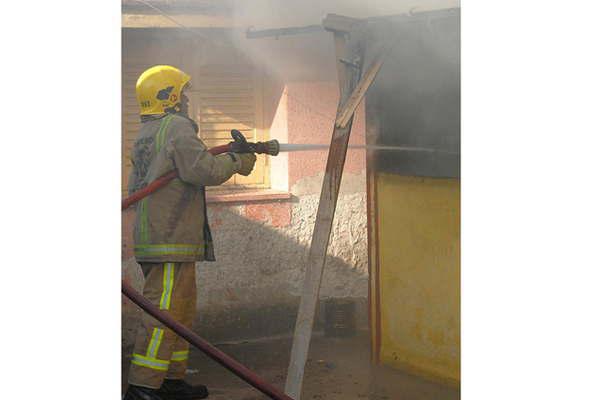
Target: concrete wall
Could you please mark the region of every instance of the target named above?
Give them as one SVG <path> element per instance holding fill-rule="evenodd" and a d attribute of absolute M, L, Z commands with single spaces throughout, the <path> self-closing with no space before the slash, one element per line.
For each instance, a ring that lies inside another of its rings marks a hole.
<path fill-rule="evenodd" d="M 446 179 L 407 177 L 386 173 L 379 173 L 376 178 L 378 247 L 378 265 L 377 270 L 380 326 L 374 328 L 379 330 L 380 341 L 379 358 L 385 364 L 451 383 L 458 383 L 460 379 L 460 184 L 458 179 Z"/>
<path fill-rule="evenodd" d="M 261 200 L 209 204 L 209 216 L 216 246 L 217 262 L 197 264 L 198 302 L 199 310 L 195 325 L 196 329 L 211 340 L 222 340 L 266 336 L 291 332 L 294 326 L 307 256 L 313 229 L 326 160 L 327 152 L 288 153 L 271 161 L 271 180 L 274 188 L 292 193 L 290 200 Z M 367 303 L 368 278 L 366 218 L 365 152 L 353 150 L 348 154 L 321 292 L 322 300 L 329 297 L 352 298 L 357 302 L 357 322 L 359 327 L 367 328 Z M 271 137 L 291 143 L 329 143 L 338 100 L 338 86 L 332 82 L 279 82 L 271 81 L 265 91 L 265 120 L 270 122 Z M 123 232 L 123 260 L 131 258 L 131 229 L 133 213 L 129 211 L 124 215 Z M 354 143 L 364 143 L 365 137 L 364 107 L 360 106 L 350 140 Z M 124 309 L 125 343 L 133 337 L 132 325 L 136 315 L 127 305 Z M 124 270 L 124 276 L 141 288 L 141 274 L 131 259 Z"/>

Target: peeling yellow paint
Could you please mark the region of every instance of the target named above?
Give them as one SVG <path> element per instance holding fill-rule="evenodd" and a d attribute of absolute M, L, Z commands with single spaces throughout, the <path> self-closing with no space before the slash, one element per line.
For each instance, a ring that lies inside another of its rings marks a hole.
<path fill-rule="evenodd" d="M 381 301 L 381 342 L 380 359 L 385 364 L 456 385 L 460 380 L 460 185 L 458 179 L 418 178 L 382 173 L 377 175 L 379 282 Z"/>

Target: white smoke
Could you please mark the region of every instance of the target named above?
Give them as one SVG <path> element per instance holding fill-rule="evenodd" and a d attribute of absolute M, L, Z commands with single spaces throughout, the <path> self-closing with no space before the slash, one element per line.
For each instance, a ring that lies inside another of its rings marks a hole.
<path fill-rule="evenodd" d="M 459 7 L 459 1 L 454 0 L 326 0 L 232 0 L 234 22 L 244 26 L 253 26 L 257 29 L 279 28 L 283 27 L 320 24 L 323 17 L 329 13 L 333 13 L 355 18 L 366 18 L 380 16 L 401 14 L 438 9 Z"/>
<path fill-rule="evenodd" d="M 295 80 L 335 80 L 336 76 L 333 40 L 331 33 L 325 31 L 259 39 L 246 39 L 246 29 L 259 30 L 321 25 L 323 18 L 329 13 L 361 19 L 373 17 L 397 15 L 439 9 L 458 7 L 460 2 L 456 0 L 319 0 L 231 0 L 233 24 L 237 27 L 232 34 L 232 39 L 237 48 L 250 59 L 253 64 L 260 65 L 273 75 L 284 81 Z"/>

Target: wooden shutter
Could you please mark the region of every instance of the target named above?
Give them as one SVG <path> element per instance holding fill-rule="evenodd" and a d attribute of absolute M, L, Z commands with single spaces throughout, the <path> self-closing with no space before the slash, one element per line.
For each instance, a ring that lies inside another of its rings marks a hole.
<path fill-rule="evenodd" d="M 135 92 L 135 85 L 138 77 L 145 67 L 144 64 L 123 63 L 122 70 L 122 165 L 122 195 L 126 197 L 128 178 L 132 167 L 130 155 L 133 144 L 140 128 L 139 108 L 137 104 Z"/>
<path fill-rule="evenodd" d="M 190 117 L 194 118 L 198 124 L 200 129 L 199 135 L 208 147 L 211 147 L 231 142 L 231 129 L 237 129 L 250 141 L 263 141 L 267 140 L 265 131 L 262 127 L 262 79 L 259 73 L 249 66 L 213 65 L 206 65 L 194 69 L 192 73 L 192 87 L 188 94 L 190 101 Z M 267 169 L 268 157 L 259 154 L 254 170 L 250 176 L 246 177 L 237 174 L 224 184 L 231 188 L 258 187 L 269 187 Z"/>

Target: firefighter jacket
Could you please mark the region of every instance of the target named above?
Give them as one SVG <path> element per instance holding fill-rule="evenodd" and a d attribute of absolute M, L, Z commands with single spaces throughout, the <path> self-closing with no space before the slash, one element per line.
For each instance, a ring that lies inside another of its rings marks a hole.
<path fill-rule="evenodd" d="M 129 194 L 144 187 L 157 178 L 174 169 L 178 170 L 178 176 L 162 188 L 136 203 L 136 214 L 134 230 L 134 250 L 137 262 L 168 262 L 215 261 L 214 252 L 210 230 L 207 222 L 205 186 L 221 185 L 240 169 L 241 161 L 238 155 L 231 153 L 214 156 L 208 152 L 206 147 L 197 135 L 198 128 L 194 121 L 180 114 L 167 114 L 161 117 L 156 117 L 143 120 L 142 127 L 133 147 L 131 157 L 133 166 L 129 181 Z"/>

